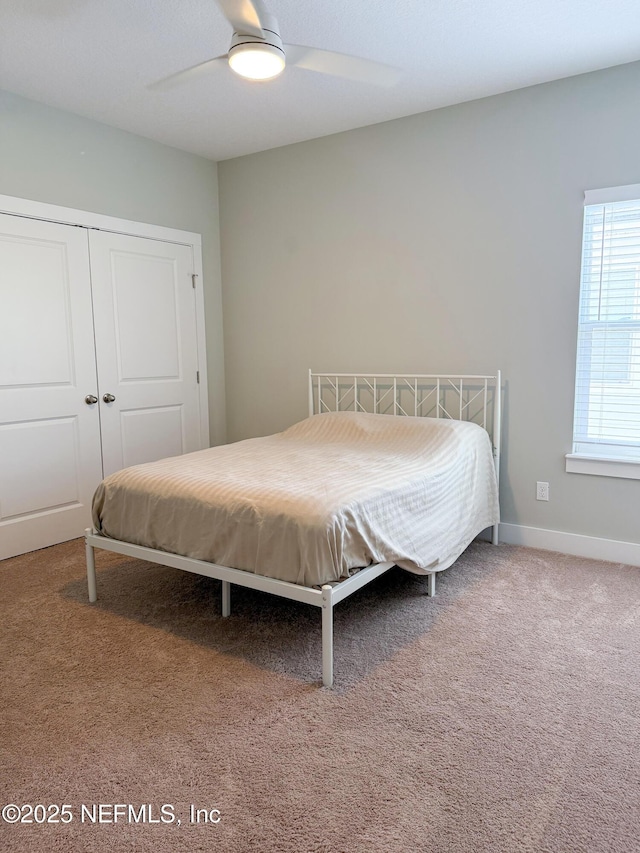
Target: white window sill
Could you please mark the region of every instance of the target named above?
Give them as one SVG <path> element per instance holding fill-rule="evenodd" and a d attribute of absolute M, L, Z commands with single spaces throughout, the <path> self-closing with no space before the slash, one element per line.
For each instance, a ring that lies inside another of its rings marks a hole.
<path fill-rule="evenodd" d="M 640 462 L 623 459 L 596 457 L 582 454 L 568 454 L 565 456 L 566 462 L 566 471 L 570 473 L 577 473 L 631 479 L 640 479 Z"/>

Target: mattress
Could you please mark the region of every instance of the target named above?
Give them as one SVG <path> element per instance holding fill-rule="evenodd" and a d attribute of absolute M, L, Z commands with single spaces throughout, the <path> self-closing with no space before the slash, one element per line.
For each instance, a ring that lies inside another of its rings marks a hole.
<path fill-rule="evenodd" d="M 106 478 L 97 489 L 92 506 L 95 530 L 105 536 L 306 586 L 335 582 L 372 563 L 391 562 L 411 572 L 427 573 L 448 568 L 479 532 L 499 521 L 498 493 L 490 439 L 485 430 L 474 424 L 449 420 L 347 412 L 317 414 L 277 434 L 216 447 L 121 470 Z"/>

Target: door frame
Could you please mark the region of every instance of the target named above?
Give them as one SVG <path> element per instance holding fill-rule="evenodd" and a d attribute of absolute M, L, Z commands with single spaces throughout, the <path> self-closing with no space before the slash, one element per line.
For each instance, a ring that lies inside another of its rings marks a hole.
<path fill-rule="evenodd" d="M 195 293 L 197 346 L 199 379 L 200 435 L 201 448 L 209 447 L 209 421 L 204 299 L 204 284 L 202 262 L 202 238 L 200 234 L 162 226 L 128 220 L 28 199 L 24 199 L 0 194 L 0 213 L 127 235 L 141 237 L 185 245 L 191 247 L 193 262 L 193 273 L 196 277 Z"/>

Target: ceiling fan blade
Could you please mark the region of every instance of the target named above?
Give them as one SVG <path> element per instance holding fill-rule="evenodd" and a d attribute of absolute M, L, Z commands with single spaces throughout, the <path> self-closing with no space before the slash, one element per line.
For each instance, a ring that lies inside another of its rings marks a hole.
<path fill-rule="evenodd" d="M 389 88 L 395 85 L 400 79 L 402 75 L 400 70 L 388 65 L 341 53 L 300 45 L 285 44 L 287 63 L 306 69 L 359 82 L 363 82 Z"/>
<path fill-rule="evenodd" d="M 167 90 L 180 85 L 208 71 L 212 71 L 228 62 L 226 54 L 202 62 L 168 76 L 149 85 L 147 88 L 151 90 Z"/>
<path fill-rule="evenodd" d="M 264 38 L 263 24 L 264 16 L 266 10 L 260 0 L 216 0 L 223 13 L 232 26 L 236 33 L 255 36 L 259 38 Z"/>

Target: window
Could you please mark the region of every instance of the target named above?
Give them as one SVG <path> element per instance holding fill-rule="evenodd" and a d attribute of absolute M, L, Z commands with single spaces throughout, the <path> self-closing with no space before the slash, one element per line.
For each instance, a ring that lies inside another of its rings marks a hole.
<path fill-rule="evenodd" d="M 573 451 L 567 458 L 567 470 L 640 478 L 640 185 L 585 192 L 585 203 L 579 313 Z"/>

